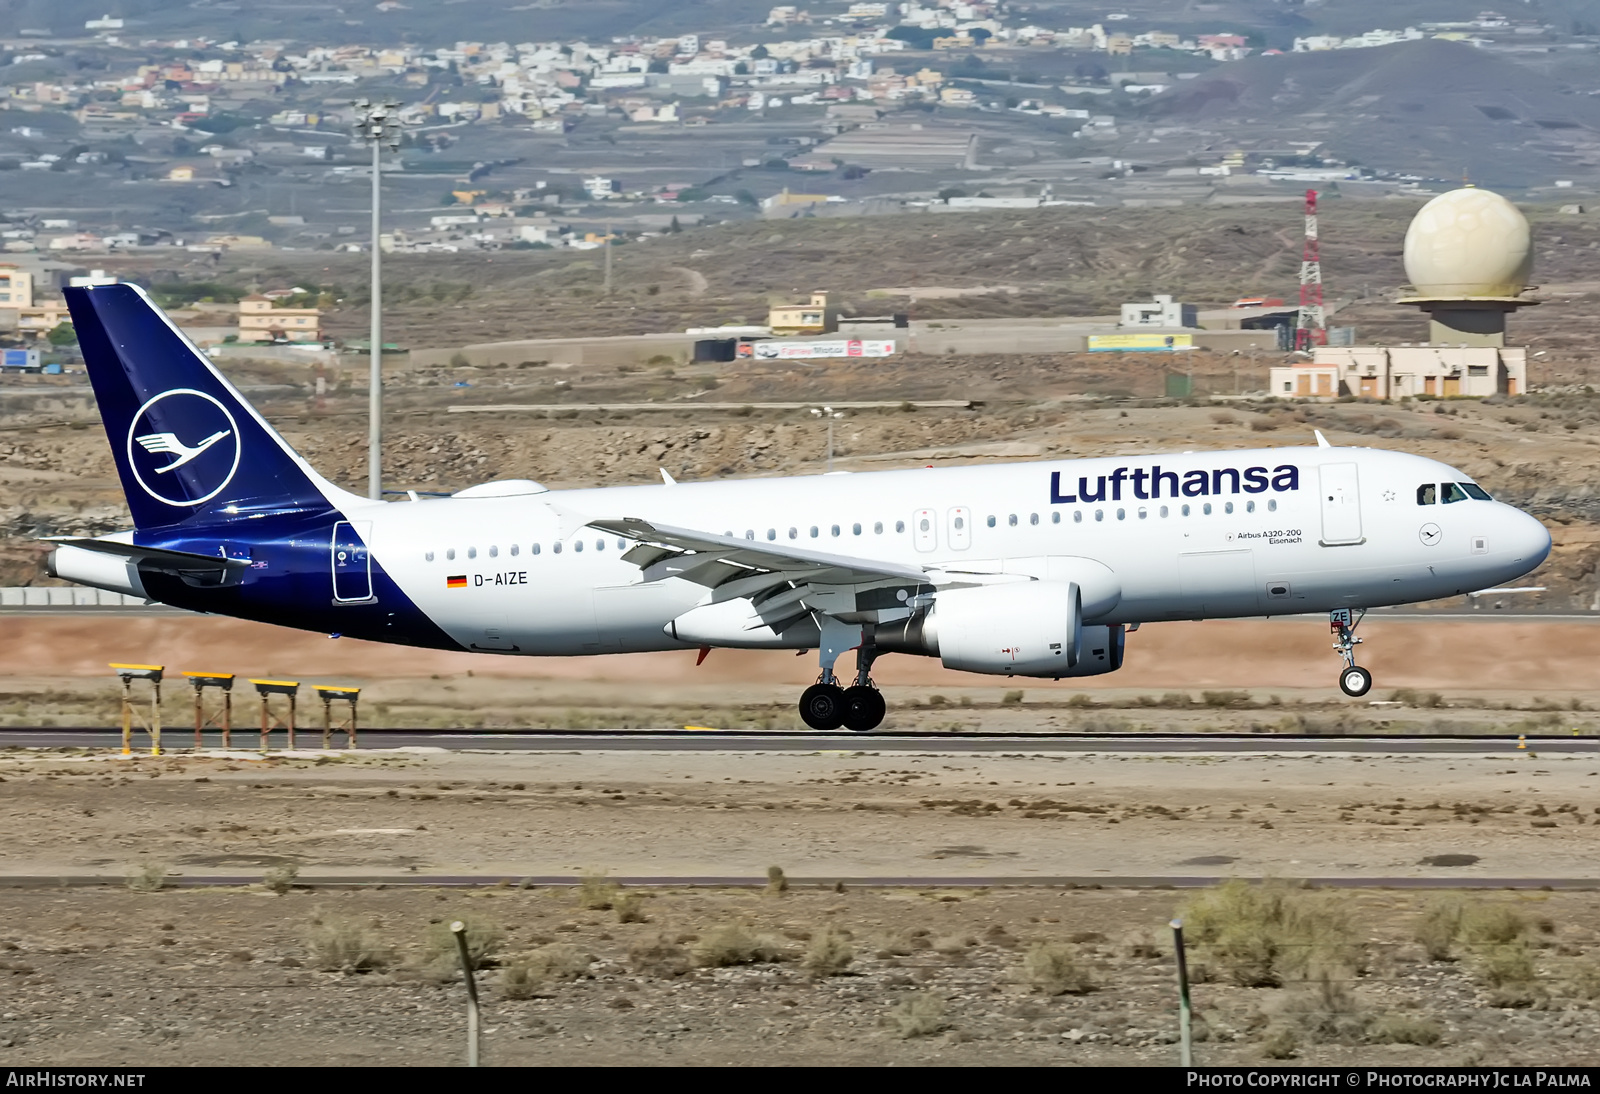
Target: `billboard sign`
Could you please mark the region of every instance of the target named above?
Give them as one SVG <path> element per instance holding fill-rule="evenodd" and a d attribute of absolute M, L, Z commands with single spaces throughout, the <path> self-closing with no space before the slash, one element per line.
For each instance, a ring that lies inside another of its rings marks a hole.
<path fill-rule="evenodd" d="M 769 340 L 739 344 L 737 351 L 738 358 L 763 360 L 865 357 L 879 358 L 894 355 L 896 348 L 895 340 L 876 340 L 846 339 L 821 341 L 783 341 Z"/>
<path fill-rule="evenodd" d="M 1092 351 L 1169 351 L 1194 349 L 1192 335 L 1188 334 L 1130 333 L 1128 334 L 1094 335 L 1087 336 L 1087 350 Z"/>

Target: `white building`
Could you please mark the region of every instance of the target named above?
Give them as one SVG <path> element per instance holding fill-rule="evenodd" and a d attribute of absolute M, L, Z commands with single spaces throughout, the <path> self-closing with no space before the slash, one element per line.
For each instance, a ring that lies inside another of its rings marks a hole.
<path fill-rule="evenodd" d="M 1497 394 L 1512 396 L 1527 392 L 1527 350 L 1522 347 L 1405 345 L 1401 346 L 1315 347 L 1311 361 L 1269 369 L 1270 394 L 1282 398 L 1306 397 L 1332 399 L 1344 396 L 1382 400 L 1412 397 L 1485 397 Z"/>
<path fill-rule="evenodd" d="M 1155 294 L 1152 301 L 1124 303 L 1120 310 L 1119 328 L 1193 328 L 1199 326 L 1196 306 L 1174 301 L 1169 294 Z"/>

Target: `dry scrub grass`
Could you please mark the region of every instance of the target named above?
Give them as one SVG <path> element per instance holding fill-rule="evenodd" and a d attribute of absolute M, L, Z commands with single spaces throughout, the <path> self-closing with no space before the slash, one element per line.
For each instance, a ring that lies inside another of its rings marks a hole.
<path fill-rule="evenodd" d="M 950 1022 L 946 1019 L 947 1003 L 943 997 L 932 993 L 918 993 L 904 999 L 890 1010 L 888 1017 L 889 1022 L 902 1038 L 907 1039 L 935 1034 L 950 1027 Z"/>
<path fill-rule="evenodd" d="M 664 933 L 638 940 L 631 946 L 628 953 L 629 964 L 638 975 L 665 979 L 681 976 L 689 972 L 693 964 L 690 952 L 676 940 Z"/>
<path fill-rule="evenodd" d="M 571 945 L 558 943 L 540 947 L 510 961 L 502 971 L 498 980 L 498 986 L 502 995 L 511 999 L 526 999 L 535 997 L 548 985 L 554 982 L 575 980 L 587 974 L 593 958 Z"/>
<path fill-rule="evenodd" d="M 478 917 L 464 916 L 458 921 L 464 924 L 468 958 L 474 970 L 494 964 L 494 958 L 503 942 L 506 934 L 500 924 Z M 450 920 L 430 924 L 424 940 L 423 961 L 433 970 L 443 972 L 446 966 L 452 974 L 459 961 L 459 950 Z"/>
<path fill-rule="evenodd" d="M 1096 990 L 1096 985 L 1074 947 L 1060 942 L 1038 943 L 1027 952 L 1022 965 L 1023 978 L 1030 986 L 1046 995 L 1085 994 Z"/>
<path fill-rule="evenodd" d="M 309 938 L 310 959 L 314 967 L 322 971 L 353 973 L 373 971 L 387 967 L 392 962 L 392 953 L 373 930 L 355 920 L 342 918 L 315 919 Z"/>
<path fill-rule="evenodd" d="M 1230 982 L 1243 987 L 1277 987 L 1289 980 L 1301 980 L 1328 973 L 1341 975 L 1360 970 L 1364 964 L 1363 946 L 1356 940 L 1344 902 L 1328 895 L 1291 889 L 1282 883 L 1250 884 L 1236 879 L 1191 899 L 1181 914 L 1192 938 L 1206 957 Z M 1196 973 L 1210 972 L 1210 964 L 1201 964 Z"/>
<path fill-rule="evenodd" d="M 749 964 L 785 961 L 790 955 L 778 940 L 768 935 L 757 935 L 741 924 L 728 924 L 708 931 L 692 945 L 691 954 L 696 964 L 706 967 L 725 967 Z"/>
<path fill-rule="evenodd" d="M 801 967 L 813 977 L 826 977 L 843 975 L 854 961 L 855 952 L 847 936 L 831 927 L 825 927 L 812 936 L 800 960 Z"/>
<path fill-rule="evenodd" d="M 611 909 L 619 891 L 619 886 L 604 875 L 597 873 L 585 873 L 581 878 L 577 891 L 577 898 L 580 907 L 586 910 L 607 910 Z"/>
<path fill-rule="evenodd" d="M 163 863 L 148 862 L 134 867 L 127 877 L 126 886 L 130 891 L 147 893 L 157 892 L 164 888 L 169 872 L 168 866 Z"/>
<path fill-rule="evenodd" d="M 295 864 L 291 863 L 271 868 L 265 872 L 262 884 L 263 888 L 278 895 L 283 895 L 292 889 L 298 876 L 299 867 Z"/>

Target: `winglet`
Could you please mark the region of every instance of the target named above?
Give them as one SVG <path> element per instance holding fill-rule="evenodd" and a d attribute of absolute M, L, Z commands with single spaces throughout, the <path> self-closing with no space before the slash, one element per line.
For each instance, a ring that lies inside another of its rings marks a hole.
<path fill-rule="evenodd" d="M 1314 434 L 1317 441 L 1318 447 L 1325 448 L 1333 447 L 1327 440 L 1320 430 L 1313 430 Z"/>
<path fill-rule="evenodd" d="M 664 467 L 659 469 L 664 485 L 669 487 L 677 485 L 676 481 Z"/>

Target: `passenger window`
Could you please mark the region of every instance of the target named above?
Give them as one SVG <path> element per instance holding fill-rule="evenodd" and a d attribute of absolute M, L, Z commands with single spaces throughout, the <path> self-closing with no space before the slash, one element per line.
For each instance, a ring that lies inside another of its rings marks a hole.
<path fill-rule="evenodd" d="M 1016 514 L 1010 514 L 1008 518 L 1008 525 L 1015 528 L 1018 524 L 1018 518 Z"/>
<path fill-rule="evenodd" d="M 930 522 L 927 518 L 922 518 L 919 523 L 919 530 L 924 533 L 929 532 L 931 527 Z"/>
<path fill-rule="evenodd" d="M 1224 508 L 1224 512 L 1231 515 L 1234 511 L 1234 503 L 1230 501 L 1225 503 Z"/>
<path fill-rule="evenodd" d="M 897 521 L 895 525 L 895 531 L 898 533 L 903 533 L 905 529 L 904 521 Z"/>
<path fill-rule="evenodd" d="M 539 543 L 532 543 L 530 550 L 531 555 L 537 556 L 541 554 L 541 547 Z"/>
<path fill-rule="evenodd" d="M 1121 521 L 1125 519 L 1126 513 L 1123 508 L 1118 508 L 1116 511 L 1117 520 Z"/>
<path fill-rule="evenodd" d="M 1061 515 L 1059 511 L 1053 511 L 1051 515 L 1053 525 L 1061 523 Z"/>
<path fill-rule="evenodd" d="M 573 545 L 573 550 L 581 553 L 583 550 L 583 541 L 576 539 Z"/>
<path fill-rule="evenodd" d="M 1181 516 L 1187 517 L 1191 515 L 1191 506 L 1185 503 L 1181 508 Z"/>
<path fill-rule="evenodd" d="M 1143 520 L 1147 518 L 1148 514 L 1146 508 L 1140 507 L 1137 512 L 1139 519 Z"/>
<path fill-rule="evenodd" d="M 1030 514 L 1030 525 L 1035 526 L 1039 525 L 1039 518 L 1037 513 Z"/>
<path fill-rule="evenodd" d="M 769 528 L 767 531 L 766 537 L 768 541 L 774 541 L 777 537 L 776 529 Z"/>
<path fill-rule="evenodd" d="M 996 526 L 996 517 L 993 515 L 989 515 L 986 522 L 988 527 L 993 528 Z"/>
<path fill-rule="evenodd" d="M 1104 511 L 1097 509 L 1095 512 L 1095 520 L 1099 522 L 1103 521 L 1104 517 Z"/>
<path fill-rule="evenodd" d="M 1435 504 L 1437 500 L 1437 486 L 1432 483 L 1427 483 L 1419 487 L 1417 491 L 1417 504 L 1422 505 L 1428 505 Z"/>
<path fill-rule="evenodd" d="M 498 549 L 497 545 L 492 545 L 488 550 L 488 554 L 490 558 L 494 558 L 498 557 Z"/>
<path fill-rule="evenodd" d="M 834 537 L 838 537 L 841 533 L 841 529 L 839 525 L 835 524 L 831 526 L 831 535 Z"/>
<path fill-rule="evenodd" d="M 957 531 L 964 529 L 964 518 L 960 516 L 956 516 L 954 519 L 954 527 Z"/>
<path fill-rule="evenodd" d="M 1081 511 L 1074 511 L 1073 517 L 1074 523 L 1082 523 L 1083 516 Z"/>
<path fill-rule="evenodd" d="M 560 541 L 556 541 L 553 545 L 553 552 L 557 554 L 562 553 L 563 546 Z"/>
<path fill-rule="evenodd" d="M 470 559 L 475 559 L 477 554 L 475 546 L 467 548 L 467 557 Z"/>
<path fill-rule="evenodd" d="M 883 526 L 882 522 L 875 522 L 874 527 L 874 534 L 883 534 Z"/>
<path fill-rule="evenodd" d="M 520 553 L 520 547 L 516 544 L 512 544 L 509 549 L 509 552 L 512 557 L 517 557 Z"/>
<path fill-rule="evenodd" d="M 1246 502 L 1246 512 L 1251 513 L 1255 512 L 1256 504 L 1254 500 L 1251 500 Z"/>
<path fill-rule="evenodd" d="M 788 538 L 792 540 L 796 539 L 798 535 L 798 529 L 795 527 L 791 527 L 788 531 Z"/>
<path fill-rule="evenodd" d="M 1169 517 L 1169 508 L 1166 506 L 1160 506 L 1159 513 L 1160 517 L 1165 518 Z"/>
<path fill-rule="evenodd" d="M 753 529 L 746 529 L 745 538 L 749 541 L 753 541 L 756 537 L 755 533 Z"/>
<path fill-rule="evenodd" d="M 1460 485 L 1455 483 L 1446 483 L 1442 485 L 1443 501 L 1446 505 L 1468 499 L 1468 495 Z"/>
<path fill-rule="evenodd" d="M 597 551 L 603 551 L 605 548 L 605 541 L 602 539 L 597 539 L 595 545 Z"/>
<path fill-rule="evenodd" d="M 425 561 L 430 562 L 434 561 L 434 552 L 431 550 L 425 553 Z"/>
<path fill-rule="evenodd" d="M 1275 512 L 1277 508 L 1277 503 L 1275 499 L 1269 499 L 1267 504 L 1268 512 Z"/>
<path fill-rule="evenodd" d="M 852 534 L 859 536 L 862 532 L 862 526 L 859 522 L 852 525 Z"/>
<path fill-rule="evenodd" d="M 811 538 L 817 538 L 819 535 L 819 530 L 818 526 L 811 526 L 809 530 L 809 534 Z"/>
<path fill-rule="evenodd" d="M 617 541 L 617 550 L 624 550 L 626 546 L 626 540 L 619 538 Z"/>
<path fill-rule="evenodd" d="M 1483 500 L 1487 501 L 1492 500 L 1491 496 L 1478 485 L 1471 483 L 1461 483 L 1460 486 L 1470 497 L 1476 500 Z"/>
<path fill-rule="evenodd" d="M 1202 509 L 1203 515 L 1212 515 L 1212 506 L 1209 502 L 1203 504 Z"/>
<path fill-rule="evenodd" d="M 456 556 L 456 551 L 453 547 L 446 550 L 446 559 L 453 561 Z"/>

